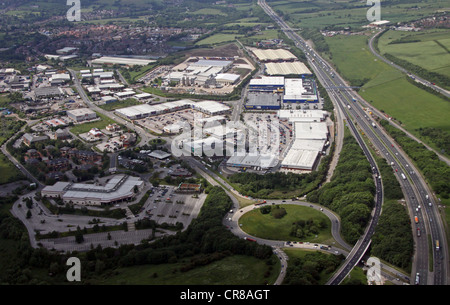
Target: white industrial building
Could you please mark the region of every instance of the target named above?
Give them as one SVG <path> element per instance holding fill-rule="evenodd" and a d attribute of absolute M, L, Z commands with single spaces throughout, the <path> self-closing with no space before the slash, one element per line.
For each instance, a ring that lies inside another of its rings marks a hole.
<path fill-rule="evenodd" d="M 269 75 L 301 75 L 308 76 L 313 74 L 311 72 L 304 63 L 297 61 L 293 62 L 287 62 L 267 63 L 265 64 L 266 74 Z"/>
<path fill-rule="evenodd" d="M 184 86 L 203 85 L 210 79 L 215 78 L 219 84 L 235 84 L 240 78 L 240 76 L 235 74 L 225 73 L 225 71 L 229 69 L 233 63 L 233 61 L 223 60 L 211 60 L 201 59 L 195 62 L 183 63 L 173 68 L 164 78 L 165 81 L 179 83 Z"/>
<path fill-rule="evenodd" d="M 104 65 L 102 64 L 111 65 L 115 65 L 115 64 L 123 66 L 129 66 L 129 67 L 137 65 L 142 66 L 148 65 L 149 64 L 155 62 L 155 60 L 141 59 L 132 58 L 114 57 L 105 57 L 107 56 L 103 57 L 92 60 L 92 64 L 95 65 Z"/>
<path fill-rule="evenodd" d="M 252 91 L 268 91 L 272 92 L 274 91 L 278 91 L 282 92 L 284 90 L 285 82 L 285 78 L 281 76 L 280 77 L 272 76 L 264 76 L 260 78 L 251 79 L 249 83 L 249 90 Z"/>
<path fill-rule="evenodd" d="M 289 51 L 284 49 L 253 49 L 252 51 L 258 59 L 258 60 L 262 62 L 269 61 L 288 61 L 295 60 L 298 58 Z"/>
<path fill-rule="evenodd" d="M 99 206 L 115 204 L 115 203 L 132 200 L 144 188 L 144 182 L 141 178 L 124 175 L 115 175 L 104 185 L 65 182 L 58 182 L 52 186 L 46 186 L 42 191 L 42 196 L 53 197 L 61 197 L 65 203 L 71 203 L 79 205 L 92 205 Z"/>
<path fill-rule="evenodd" d="M 310 140 L 326 140 L 328 137 L 328 128 L 326 122 L 295 122 L 294 127 L 295 139 Z"/>
<path fill-rule="evenodd" d="M 93 111 L 88 108 L 83 108 L 79 109 L 69 110 L 67 112 L 67 116 L 71 119 L 76 122 L 80 122 L 88 120 L 92 120 L 96 118 L 97 116 L 97 114 Z"/>
<path fill-rule="evenodd" d="M 139 101 L 144 101 L 149 99 L 153 96 L 151 94 L 147 93 L 142 93 L 134 95 L 134 98 L 138 100 Z"/>
<path fill-rule="evenodd" d="M 50 82 L 61 80 L 59 81 L 70 81 L 71 79 L 71 78 L 70 74 L 66 73 L 60 73 L 56 74 L 53 74 L 50 78 Z"/>
<path fill-rule="evenodd" d="M 236 84 L 239 80 L 240 79 L 240 75 L 236 74 L 226 73 L 220 73 L 216 75 L 215 79 L 217 83 L 222 84 L 228 85 L 232 85 Z"/>
<path fill-rule="evenodd" d="M 312 102 L 317 104 L 318 98 L 317 92 L 314 81 L 309 79 L 297 78 L 299 79 L 285 79 L 285 90 L 283 100 L 284 104 L 285 103 Z"/>
<path fill-rule="evenodd" d="M 329 135 L 328 128 L 326 122 L 301 122 L 297 121 L 293 123 L 294 125 L 295 139 L 288 151 L 281 164 L 282 169 L 287 170 L 297 170 L 310 171 L 314 170 L 318 163 L 319 159 Z"/>
<path fill-rule="evenodd" d="M 113 95 L 116 97 L 120 99 L 128 98 L 132 97 L 137 93 L 133 91 L 124 91 L 122 92 L 117 92 Z"/>
<path fill-rule="evenodd" d="M 230 157 L 227 161 L 227 166 L 260 169 L 264 170 L 272 168 L 276 166 L 279 162 L 278 157 L 270 154 L 259 154 L 255 155 L 249 154 L 242 156 L 236 154 L 236 155 Z"/>
<path fill-rule="evenodd" d="M 277 113 L 279 119 L 283 120 L 284 119 L 288 120 L 290 122 L 297 122 L 295 121 L 304 122 L 322 122 L 326 119 L 327 115 L 328 115 L 326 111 L 320 110 L 279 110 Z"/>
<path fill-rule="evenodd" d="M 212 101 L 194 102 L 190 100 L 180 100 L 178 101 L 170 102 L 152 105 L 145 104 L 118 109 L 115 111 L 119 115 L 125 117 L 131 120 L 140 119 L 150 116 L 187 109 L 191 108 L 206 114 L 213 115 L 218 115 L 227 113 L 231 110 L 229 107 L 218 102 Z"/>
<path fill-rule="evenodd" d="M 214 101 L 203 101 L 199 102 L 196 102 L 192 104 L 192 108 L 206 114 L 211 115 L 219 115 L 226 114 L 230 112 L 230 107 L 221 103 Z"/>

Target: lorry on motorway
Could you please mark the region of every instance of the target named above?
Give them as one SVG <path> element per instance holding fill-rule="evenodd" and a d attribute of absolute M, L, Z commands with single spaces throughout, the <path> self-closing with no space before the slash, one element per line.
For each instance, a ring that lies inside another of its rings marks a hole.
<path fill-rule="evenodd" d="M 417 216 L 416 215 L 414 219 L 416 224 L 419 222 L 418 217 L 419 216 Z"/>
<path fill-rule="evenodd" d="M 351 99 L 353 100 L 351 101 L 356 102 L 356 99 L 354 98 Z"/>
<path fill-rule="evenodd" d="M 406 176 L 402 173 L 401 172 L 402 179 L 405 180 L 406 180 Z"/>
<path fill-rule="evenodd" d="M 375 128 L 376 128 L 376 124 L 373 122 L 370 124 Z"/>
<path fill-rule="evenodd" d="M 244 240 L 255 242 L 256 242 L 256 240 L 251 238 L 245 237 L 244 236 Z"/>
<path fill-rule="evenodd" d="M 439 250 L 440 248 L 439 244 L 439 240 L 436 240 L 435 242 L 436 250 Z"/>

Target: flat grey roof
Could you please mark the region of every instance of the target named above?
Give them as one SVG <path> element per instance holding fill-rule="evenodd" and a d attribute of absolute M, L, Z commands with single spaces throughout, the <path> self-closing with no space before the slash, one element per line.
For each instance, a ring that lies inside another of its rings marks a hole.
<path fill-rule="evenodd" d="M 280 106 L 281 98 L 281 96 L 277 94 L 269 93 L 255 93 L 249 92 L 247 98 L 248 96 L 248 100 L 246 103 L 247 105 L 258 106 Z"/>

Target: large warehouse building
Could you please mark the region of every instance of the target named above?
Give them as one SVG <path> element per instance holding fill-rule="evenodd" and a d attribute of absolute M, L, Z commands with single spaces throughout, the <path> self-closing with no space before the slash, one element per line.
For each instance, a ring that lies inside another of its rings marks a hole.
<path fill-rule="evenodd" d="M 283 92 L 285 85 L 285 78 L 283 77 L 263 77 L 259 78 L 250 80 L 249 85 L 249 90 L 252 91 L 262 91 L 271 92 L 275 91 L 279 92 Z"/>
<path fill-rule="evenodd" d="M 329 134 L 326 122 L 302 122 L 296 121 L 294 124 L 295 139 L 281 164 L 281 168 L 284 170 L 294 170 L 311 171 L 315 169 L 318 163 L 321 154 L 329 135 Z"/>
<path fill-rule="evenodd" d="M 310 79 L 297 78 L 299 79 L 285 79 L 285 92 L 283 100 L 284 103 L 298 103 L 307 102 L 318 103 L 318 97 L 315 82 Z"/>
<path fill-rule="evenodd" d="M 293 122 L 323 122 L 326 118 L 328 114 L 326 111 L 320 110 L 300 110 L 302 111 L 294 110 L 279 110 L 277 114 L 279 119 L 285 119 L 292 123 Z"/>
<path fill-rule="evenodd" d="M 293 62 L 288 62 L 270 63 L 266 63 L 265 65 L 266 73 L 267 75 L 276 76 L 276 75 L 281 76 L 291 75 L 310 76 L 312 75 L 311 71 L 308 69 L 304 63 L 297 61 Z"/>
<path fill-rule="evenodd" d="M 152 105 L 145 104 L 134 106 L 118 109 L 115 112 L 119 115 L 128 119 L 133 120 L 145 118 L 150 116 L 159 115 L 165 113 L 177 111 L 191 108 L 206 114 L 211 115 L 219 115 L 226 114 L 230 112 L 230 108 L 227 106 L 218 102 L 212 101 L 193 102 L 192 100 L 180 100 L 178 101 L 170 102 Z"/>
<path fill-rule="evenodd" d="M 61 197 L 65 203 L 71 203 L 79 205 L 91 205 L 100 206 L 113 204 L 134 199 L 137 193 L 143 189 L 144 183 L 141 178 L 124 175 L 115 175 L 104 185 L 103 185 L 63 182 L 58 182 L 52 186 L 46 186 L 42 191 L 42 196 L 53 197 Z"/>
<path fill-rule="evenodd" d="M 130 67 L 138 65 L 139 66 L 144 66 L 149 64 L 155 62 L 155 60 L 143 59 L 130 58 L 118 57 L 103 57 L 95 59 L 92 62 L 93 65 L 104 65 L 102 64 L 111 65 L 118 65 Z"/>
<path fill-rule="evenodd" d="M 259 61 L 264 62 L 268 62 L 287 61 L 292 61 L 297 60 L 297 57 L 290 52 L 290 51 L 283 49 L 253 49 L 252 51 L 258 59 Z"/>
<path fill-rule="evenodd" d="M 249 92 L 247 96 L 247 100 L 244 105 L 245 109 L 250 110 L 279 110 L 281 106 L 281 98 L 282 100 L 281 94 L 264 92 Z"/>
<path fill-rule="evenodd" d="M 71 119 L 76 122 L 80 122 L 88 120 L 92 120 L 96 118 L 97 116 L 97 114 L 93 111 L 88 108 L 83 108 L 79 109 L 76 109 L 67 111 L 67 116 Z"/>

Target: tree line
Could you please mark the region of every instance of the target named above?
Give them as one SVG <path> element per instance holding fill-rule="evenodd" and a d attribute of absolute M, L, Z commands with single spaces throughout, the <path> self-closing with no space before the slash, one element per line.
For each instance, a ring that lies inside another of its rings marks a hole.
<path fill-rule="evenodd" d="M 375 233 L 372 239 L 371 249 L 370 247 L 371 254 L 384 260 L 394 265 L 409 271 L 411 267 L 414 250 L 414 242 L 411 229 L 411 222 L 405 206 L 398 202 L 403 196 L 401 187 L 393 172 L 392 168 L 384 159 L 376 158 L 382 179 L 384 194 L 384 201 L 382 213 L 379 219 Z"/>
<path fill-rule="evenodd" d="M 344 239 L 351 244 L 355 243 L 363 233 L 366 226 L 370 218 L 370 214 L 374 204 L 375 186 L 370 165 L 359 145 L 350 133 L 348 129 L 345 130 L 344 142 L 339 161 L 330 182 L 326 184 L 321 188 L 310 192 L 307 196 L 307 200 L 311 202 L 318 203 L 331 209 L 340 215 L 342 228 L 341 232 Z"/>
<path fill-rule="evenodd" d="M 0 208 L 0 238 L 14 242 L 14 259 L 9 261 L 7 265 L 0 266 L 0 283 L 11 284 L 58 284 L 65 283 L 67 267 L 65 264 L 68 258 L 74 256 L 79 258 L 81 262 L 82 274 L 81 284 L 95 283 L 99 279 L 117 274 L 116 268 L 147 264 L 159 264 L 183 262 L 179 272 L 184 272 L 201 265 L 207 264 L 230 255 L 247 255 L 266 260 L 268 264 L 273 264 L 273 255 L 271 247 L 251 242 L 238 238 L 223 226 L 222 220 L 231 207 L 233 203 L 223 189 L 211 186 L 207 188 L 208 195 L 202 207 L 198 216 L 185 231 L 151 242 L 145 241 L 139 245 L 122 245 L 117 248 L 92 247 L 89 251 L 81 253 L 75 251 L 70 253 L 61 254 L 42 248 L 35 249 L 30 246 L 26 229 L 20 221 L 7 212 Z M 14 197 L 9 200 L 0 199 L 0 204 L 12 204 L 18 197 Z M 5 251 L 0 256 L 8 255 Z"/>
<path fill-rule="evenodd" d="M 423 144 L 417 142 L 409 137 L 402 131 L 390 125 L 387 120 L 381 120 L 380 123 L 383 127 L 394 139 L 402 148 L 413 161 L 428 181 L 435 192 L 439 195 L 446 199 L 450 198 L 450 167 L 445 162 L 441 161 L 437 155 L 432 151 L 428 150 Z"/>

